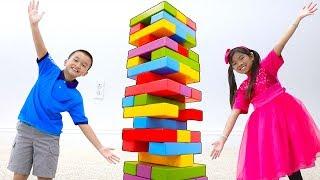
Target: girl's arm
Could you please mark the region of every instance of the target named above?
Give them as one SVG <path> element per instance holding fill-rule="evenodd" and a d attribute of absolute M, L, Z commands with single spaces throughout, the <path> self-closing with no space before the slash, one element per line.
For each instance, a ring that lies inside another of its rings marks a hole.
<path fill-rule="evenodd" d="M 276 44 L 274 48 L 275 53 L 280 56 L 282 51 L 286 44 L 293 34 L 297 28 L 301 20 L 305 17 L 311 15 L 313 15 L 316 10 L 317 12 L 317 4 L 315 4 L 311 2 L 307 7 L 305 6 L 299 13 L 296 19 L 293 24 L 292 24 L 284 34 L 279 40 Z"/>
<path fill-rule="evenodd" d="M 228 137 L 230 134 L 235 124 L 237 119 L 239 116 L 241 111 L 238 109 L 233 109 L 226 123 L 223 133 L 220 138 L 220 139 L 213 143 L 213 148 L 212 152 L 210 156 L 214 159 L 220 156 L 220 154 Z"/>
<path fill-rule="evenodd" d="M 116 155 L 111 152 L 112 148 L 108 148 L 103 146 L 100 142 L 95 133 L 89 124 L 83 124 L 79 125 L 80 128 L 83 133 L 87 138 L 100 153 L 108 162 L 114 164 L 117 162 L 119 162 L 120 158 L 116 156 Z"/>

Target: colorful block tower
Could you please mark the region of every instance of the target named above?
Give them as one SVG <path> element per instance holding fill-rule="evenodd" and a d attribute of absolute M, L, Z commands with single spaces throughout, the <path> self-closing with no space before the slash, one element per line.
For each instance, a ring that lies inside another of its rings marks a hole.
<path fill-rule="evenodd" d="M 194 163 L 194 154 L 201 154 L 202 148 L 200 131 L 187 130 L 187 120 L 203 121 L 203 111 L 196 109 L 186 109 L 186 103 L 198 102 L 202 100 L 202 95 L 201 91 L 188 86 L 188 84 L 200 82 L 200 67 L 198 54 L 191 50 L 196 44 L 196 25 L 193 21 L 167 2 L 164 1 L 140 14 L 130 20 L 130 30 L 129 43 L 137 47 L 128 51 L 127 74 L 128 78 L 135 80 L 136 84 L 125 88 L 125 96 L 122 100 L 123 114 L 123 118 L 133 118 L 133 128 L 126 128 L 122 130 L 123 150 L 131 152 L 138 152 L 138 161 L 126 161 L 124 164 L 124 180 L 144 180 L 148 179 L 161 180 L 173 180 L 186 179 L 203 180 L 207 179 L 205 165 Z"/>

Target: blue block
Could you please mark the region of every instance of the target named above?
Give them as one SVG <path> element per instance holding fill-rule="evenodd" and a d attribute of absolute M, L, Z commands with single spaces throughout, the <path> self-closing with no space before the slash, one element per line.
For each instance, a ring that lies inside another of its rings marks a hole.
<path fill-rule="evenodd" d="M 196 32 L 185 24 L 180 21 L 165 11 L 160 11 L 160 12 L 156 14 L 151 17 L 151 22 L 150 22 L 151 24 L 161 19 L 165 19 L 174 24 L 175 24 L 177 30 L 177 28 L 178 28 L 194 37 L 196 36 Z"/>
<path fill-rule="evenodd" d="M 188 154 L 201 154 L 202 149 L 201 147 L 201 143 L 182 143 L 168 142 L 162 143 L 150 142 L 149 145 L 149 153 L 154 155 L 169 156 L 181 155 Z"/>
<path fill-rule="evenodd" d="M 176 33 L 174 35 L 170 36 L 170 38 L 177 42 L 181 44 L 185 42 L 186 41 L 187 33 L 180 28 L 177 27 L 176 29 Z"/>
<path fill-rule="evenodd" d="M 187 122 L 181 122 L 169 119 L 161 119 L 146 117 L 135 117 L 133 120 L 133 128 L 160 128 L 171 129 L 178 130 L 176 129 L 182 130 L 186 130 L 187 128 Z"/>
<path fill-rule="evenodd" d="M 136 76 L 141 73 L 146 72 L 152 71 L 153 72 L 162 75 L 170 74 L 174 73 L 179 72 L 179 63 L 171 58 L 166 56 L 158 59 L 147 62 L 128 69 L 127 73 L 127 77 L 133 79 L 135 79 Z"/>
<path fill-rule="evenodd" d="M 130 96 L 122 98 L 122 107 L 130 107 L 134 106 L 134 96 Z"/>

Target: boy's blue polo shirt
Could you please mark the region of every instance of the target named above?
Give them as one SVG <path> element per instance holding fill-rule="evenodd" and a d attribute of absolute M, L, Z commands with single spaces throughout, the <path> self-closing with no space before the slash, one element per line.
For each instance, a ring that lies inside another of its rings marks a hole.
<path fill-rule="evenodd" d="M 61 112 L 68 111 L 75 125 L 82 124 L 88 124 L 88 120 L 84 112 L 83 100 L 81 94 L 76 88 L 78 82 L 75 80 L 71 82 L 65 81 L 64 74 L 54 62 L 48 53 L 44 57 L 39 60 L 37 60 L 39 69 L 39 73 L 38 78 L 36 82 L 28 96 L 22 108 L 18 117 L 19 120 L 35 128 L 44 133 L 59 136 L 61 132 L 63 126 Z"/>

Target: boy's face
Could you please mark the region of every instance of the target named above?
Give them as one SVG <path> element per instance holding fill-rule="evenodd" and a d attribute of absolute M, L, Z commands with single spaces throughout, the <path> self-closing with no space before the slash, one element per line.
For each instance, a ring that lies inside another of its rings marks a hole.
<path fill-rule="evenodd" d="M 67 75 L 73 79 L 78 78 L 76 77 L 84 76 L 87 74 L 92 62 L 92 60 L 85 54 L 82 52 L 78 51 L 71 55 L 71 56 L 69 59 L 65 60 L 64 64 L 65 66 L 65 73 L 67 73 Z"/>

